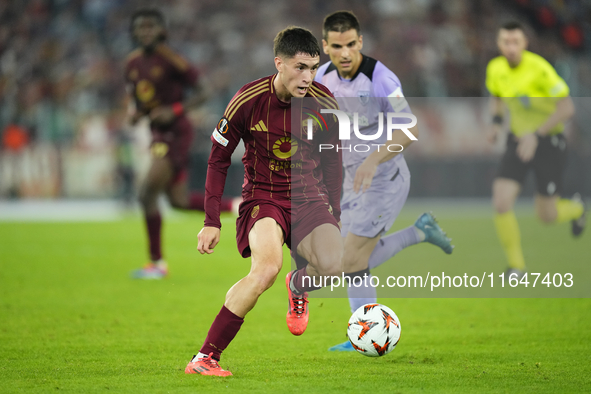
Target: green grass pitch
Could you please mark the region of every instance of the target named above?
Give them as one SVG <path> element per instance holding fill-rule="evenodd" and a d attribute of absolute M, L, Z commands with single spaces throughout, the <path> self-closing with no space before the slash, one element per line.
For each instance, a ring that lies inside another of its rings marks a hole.
<path fill-rule="evenodd" d="M 183 374 L 187 362 L 198 350 L 230 286 L 249 271 L 249 260 L 241 259 L 236 250 L 232 217 L 225 217 L 221 243 L 212 256 L 200 256 L 196 250 L 196 237 L 204 218 L 199 214 L 178 214 L 164 222 L 164 251 L 171 268 L 171 277 L 162 281 L 132 281 L 127 274 L 146 260 L 143 221 L 139 216 L 111 222 L 83 223 L 0 223 L 0 392 L 69 392 L 192 393 L 196 392 L 317 393 L 514 392 L 591 392 L 591 299 L 379 299 L 395 311 L 402 322 L 402 338 L 396 350 L 384 357 L 372 359 L 353 353 L 329 353 L 326 348 L 344 340 L 349 311 L 347 299 L 312 299 L 310 303 L 310 323 L 303 337 L 292 337 L 285 324 L 286 300 L 284 278 L 289 266 L 286 252 L 285 266 L 275 285 L 265 293 L 222 358 L 221 365 L 235 374 L 230 379 Z M 500 272 L 505 268 L 502 252 L 497 242 L 488 208 L 456 214 L 453 210 L 437 212 L 440 223 L 454 239 L 457 248 L 450 257 L 429 245 L 418 245 L 404 251 L 387 263 L 404 267 L 427 259 L 437 261 L 444 267 L 470 267 L 476 261 Z M 531 209 L 519 214 L 525 250 L 530 266 L 541 263 L 560 265 L 560 259 L 585 259 L 591 264 L 590 233 L 572 241 L 566 224 L 545 228 L 532 217 Z M 394 227 L 401 228 L 413 222 L 420 212 L 412 207 L 405 210 Z"/>

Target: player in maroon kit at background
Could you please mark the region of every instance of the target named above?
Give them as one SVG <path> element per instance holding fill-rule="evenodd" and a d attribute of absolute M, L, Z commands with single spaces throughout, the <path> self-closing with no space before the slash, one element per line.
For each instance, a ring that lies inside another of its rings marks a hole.
<path fill-rule="evenodd" d="M 334 109 L 339 108 L 330 91 L 322 85 L 312 81 L 319 66 L 320 49 L 316 38 L 307 30 L 291 26 L 279 33 L 274 42 L 276 74 L 250 83 L 241 88 L 231 101 L 212 135 L 213 148 L 210 154 L 206 184 L 206 214 L 205 225 L 199 234 L 198 250 L 202 253 L 212 253 L 220 238 L 219 206 L 232 153 L 242 139 L 246 149 L 243 159 L 245 174 L 240 215 L 237 221 L 237 240 L 239 251 L 243 257 L 251 256 L 251 269 L 248 275 L 235 284 L 227 293 L 224 305 L 212 324 L 202 348 L 187 366 L 185 372 L 221 376 L 232 375 L 218 365 L 221 354 L 238 332 L 245 316 L 255 305 L 259 296 L 273 284 L 282 267 L 283 258 L 282 245 L 286 242 L 291 250 L 309 262 L 307 266 L 288 273 L 286 280 L 289 302 L 289 308 L 286 319 L 290 330 L 294 335 L 301 335 L 306 328 L 308 320 L 307 291 L 318 289 L 303 281 L 303 276 L 342 275 L 342 243 L 339 227 L 342 166 L 340 153 L 332 150 L 319 153 L 319 143 L 338 144 L 338 133 L 335 119 L 328 118 L 329 128 L 316 133 L 311 141 L 303 137 L 303 127 L 292 131 L 291 116 L 302 116 L 291 112 L 291 98 L 313 97 L 318 105 Z"/>
<path fill-rule="evenodd" d="M 189 151 L 193 136 L 192 127 L 185 112 L 203 103 L 206 97 L 199 83 L 198 71 L 182 57 L 165 44 L 166 34 L 164 19 L 160 11 L 153 9 L 141 9 L 134 13 L 131 20 L 131 28 L 133 37 L 140 47 L 132 52 L 126 60 L 125 75 L 129 92 L 133 97 L 135 104 L 135 111 L 130 118 L 133 125 L 144 116 L 149 117 L 152 136 L 151 152 L 152 162 L 146 178 L 142 186 L 140 199 L 145 217 L 148 236 L 151 262 L 143 268 L 132 272 L 133 277 L 143 279 L 159 279 L 167 275 L 168 269 L 161 252 L 161 218 L 157 201 L 159 194 L 165 192 L 172 207 L 181 209 L 204 210 L 204 196 L 201 192 L 189 195 L 187 187 L 187 170 L 189 159 Z M 221 206 L 222 211 L 231 211 L 233 202 L 231 199 L 223 199 Z M 195 93 L 183 102 L 184 90 L 191 88 Z"/>

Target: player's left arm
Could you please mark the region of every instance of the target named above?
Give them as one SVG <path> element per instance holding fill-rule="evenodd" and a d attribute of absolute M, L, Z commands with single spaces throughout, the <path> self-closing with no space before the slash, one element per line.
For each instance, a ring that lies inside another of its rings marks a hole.
<path fill-rule="evenodd" d="M 385 145 L 371 153 L 357 169 L 353 183 L 353 189 L 356 194 L 360 191 L 365 192 L 371 185 L 374 176 L 379 165 L 393 159 L 411 144 L 414 140 L 409 138 L 405 133 L 400 130 L 395 130 L 392 134 L 392 138 L 386 141 Z M 401 87 L 397 79 L 393 76 L 383 76 L 380 81 L 376 81 L 375 90 L 376 97 L 387 97 L 388 101 L 384 112 L 391 112 L 412 113 L 406 100 L 403 95 Z M 418 125 L 407 129 L 417 140 L 419 135 Z M 400 123 L 407 123 L 405 118 L 405 121 Z"/>
<path fill-rule="evenodd" d="M 547 136 L 553 128 L 559 124 L 564 122 L 570 119 L 575 113 L 575 108 L 574 103 L 571 97 L 567 96 L 559 100 L 556 104 L 556 109 L 541 126 L 537 129 L 536 133 L 540 136 Z"/>
<path fill-rule="evenodd" d="M 558 125 L 572 118 L 575 112 L 575 107 L 572 99 L 569 95 L 569 90 L 568 86 L 565 82 L 556 72 L 550 64 L 544 64 L 543 72 L 544 76 L 543 80 L 548 100 L 560 99 L 556 102 L 556 109 L 537 130 L 521 137 L 517 147 L 517 153 L 522 161 L 527 162 L 533 159 L 538 145 L 538 138 L 547 136 Z"/>

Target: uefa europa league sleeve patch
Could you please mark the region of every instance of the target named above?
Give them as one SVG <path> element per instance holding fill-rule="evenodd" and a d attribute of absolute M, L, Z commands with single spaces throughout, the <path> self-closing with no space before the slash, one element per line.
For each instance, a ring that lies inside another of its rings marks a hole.
<path fill-rule="evenodd" d="M 227 133 L 229 128 L 229 124 L 228 120 L 224 117 L 222 117 L 214 130 L 212 135 L 215 141 L 216 141 L 224 147 L 228 145 L 229 140 L 222 135 Z"/>

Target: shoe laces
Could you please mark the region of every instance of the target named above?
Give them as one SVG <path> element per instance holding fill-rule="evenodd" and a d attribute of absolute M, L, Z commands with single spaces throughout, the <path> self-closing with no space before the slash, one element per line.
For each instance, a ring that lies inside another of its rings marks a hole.
<path fill-rule="evenodd" d="M 219 365 L 217 360 L 213 359 L 213 352 L 208 355 L 208 356 L 201 358 L 198 359 L 198 361 L 206 364 L 210 367 L 214 369 L 221 368 Z"/>
<path fill-rule="evenodd" d="M 306 305 L 308 301 L 304 294 L 300 295 L 297 295 L 293 294 L 292 298 L 293 308 L 293 312 L 297 314 L 298 315 L 300 315 L 305 313 Z"/>

